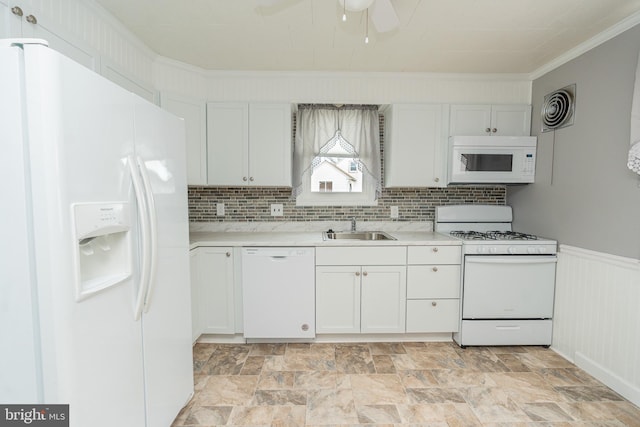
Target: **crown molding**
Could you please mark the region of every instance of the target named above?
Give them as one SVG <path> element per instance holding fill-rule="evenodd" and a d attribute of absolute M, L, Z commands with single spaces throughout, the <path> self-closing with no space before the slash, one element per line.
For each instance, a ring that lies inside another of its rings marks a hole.
<path fill-rule="evenodd" d="M 572 49 L 561 55 L 529 74 L 530 80 L 535 80 L 543 76 L 553 70 L 576 58 L 594 48 L 626 31 L 640 23 L 640 10 L 626 18 L 604 31 L 591 38 Z"/>

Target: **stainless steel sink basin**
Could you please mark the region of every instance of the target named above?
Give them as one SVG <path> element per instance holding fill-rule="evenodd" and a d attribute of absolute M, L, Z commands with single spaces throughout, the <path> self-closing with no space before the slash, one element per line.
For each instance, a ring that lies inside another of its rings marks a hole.
<path fill-rule="evenodd" d="M 368 232 L 323 232 L 323 240 L 364 240 L 369 241 L 392 240 L 396 240 L 395 238 L 384 232 L 376 231 L 372 231 Z"/>

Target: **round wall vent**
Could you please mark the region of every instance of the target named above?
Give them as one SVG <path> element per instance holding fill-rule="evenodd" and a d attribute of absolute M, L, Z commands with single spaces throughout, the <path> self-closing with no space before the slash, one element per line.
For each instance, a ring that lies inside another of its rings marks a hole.
<path fill-rule="evenodd" d="M 543 132 L 569 126 L 573 124 L 575 104 L 575 84 L 574 84 L 547 94 L 544 98 L 541 114 Z"/>

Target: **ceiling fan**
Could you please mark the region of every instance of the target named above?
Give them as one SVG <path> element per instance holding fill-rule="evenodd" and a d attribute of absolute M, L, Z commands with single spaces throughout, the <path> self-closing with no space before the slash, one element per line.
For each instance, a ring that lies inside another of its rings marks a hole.
<path fill-rule="evenodd" d="M 355 12 L 368 11 L 368 15 L 374 27 L 378 33 L 382 33 L 391 31 L 395 29 L 399 26 L 399 20 L 392 3 L 391 0 L 338 0 L 339 5 L 343 10 L 343 20 L 346 20 L 346 12 Z M 258 6 L 267 7 L 275 6 L 287 0 L 255 0 Z"/>

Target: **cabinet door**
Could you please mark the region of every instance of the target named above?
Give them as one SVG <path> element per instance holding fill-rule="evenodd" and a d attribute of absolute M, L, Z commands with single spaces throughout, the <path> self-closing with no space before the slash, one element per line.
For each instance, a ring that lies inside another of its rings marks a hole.
<path fill-rule="evenodd" d="M 324 267 L 316 267 L 316 334 L 329 333 L 333 334 L 348 333 L 360 333 L 360 285 L 361 271 L 360 267 L 350 266 L 326 266 Z"/>
<path fill-rule="evenodd" d="M 24 18 L 19 16 L 11 10 L 14 5 L 13 1 L 11 4 L 7 3 L 0 1 L 0 38 L 18 38 L 22 37 L 22 25 Z"/>
<path fill-rule="evenodd" d="M 199 336 L 201 335 L 203 327 L 202 326 L 200 313 L 199 309 L 200 295 L 199 265 L 198 261 L 199 257 L 199 249 L 195 248 L 190 251 L 190 271 L 191 303 L 192 325 L 192 341 L 196 342 Z"/>
<path fill-rule="evenodd" d="M 207 177 L 209 185 L 235 186 L 249 185 L 248 160 L 248 103 L 207 103 Z"/>
<path fill-rule="evenodd" d="M 250 104 L 249 109 L 249 179 L 251 184 L 263 186 L 292 186 L 292 135 L 291 118 L 292 112 L 290 104 L 283 104 Z"/>
<path fill-rule="evenodd" d="M 207 165 L 206 148 L 206 103 L 202 100 L 189 98 L 167 93 L 161 93 L 161 107 L 184 119 L 186 134 L 187 168 L 187 183 L 190 185 L 207 185 L 206 167 Z"/>
<path fill-rule="evenodd" d="M 226 247 L 200 247 L 199 252 L 198 267 L 199 295 L 200 299 L 199 310 L 203 333 L 218 334 L 231 334 L 235 333 L 234 316 L 234 288 L 233 265 L 232 248 Z"/>
<path fill-rule="evenodd" d="M 392 106 L 386 115 L 387 138 L 385 140 L 385 187 L 439 187 L 447 185 L 444 178 L 446 160 L 446 137 L 443 133 L 443 122 L 447 113 L 446 107 L 439 105 L 422 105 L 403 104 Z"/>
<path fill-rule="evenodd" d="M 491 105 L 452 105 L 450 109 L 450 121 L 449 136 L 466 136 L 491 135 Z"/>
<path fill-rule="evenodd" d="M 41 19 L 37 8 L 25 1 L 7 2 L 1 1 L 0 2 L 0 38 L 34 38 L 46 40 L 49 47 L 59 52 L 93 71 L 100 72 L 99 54 L 83 42 L 59 28 L 52 29 L 45 19 Z M 27 21 L 27 16 L 31 16 L 37 20 L 33 23 Z M 17 15 L 19 8 L 22 12 L 22 16 Z"/>
<path fill-rule="evenodd" d="M 406 267 L 394 266 L 377 267 L 373 266 L 362 267 L 361 316 L 361 333 L 405 333 L 406 296 Z"/>
<path fill-rule="evenodd" d="M 494 105 L 492 108 L 491 126 L 493 135 L 510 136 L 529 136 L 531 124 L 531 105 Z"/>

